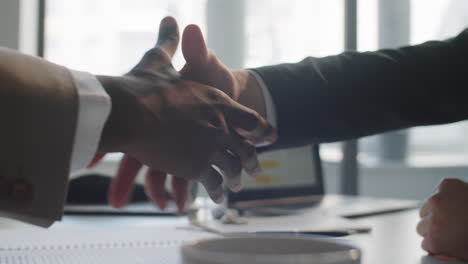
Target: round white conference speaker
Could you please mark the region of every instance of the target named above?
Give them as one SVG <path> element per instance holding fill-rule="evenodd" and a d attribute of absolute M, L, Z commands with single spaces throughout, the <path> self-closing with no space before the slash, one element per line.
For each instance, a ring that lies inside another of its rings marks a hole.
<path fill-rule="evenodd" d="M 217 238 L 189 242 L 183 245 L 181 249 L 182 259 L 184 264 L 248 264 L 252 263 L 263 264 L 359 264 L 361 255 L 360 251 L 357 247 L 332 239 L 321 238 L 302 236 L 249 236 L 239 237 Z"/>

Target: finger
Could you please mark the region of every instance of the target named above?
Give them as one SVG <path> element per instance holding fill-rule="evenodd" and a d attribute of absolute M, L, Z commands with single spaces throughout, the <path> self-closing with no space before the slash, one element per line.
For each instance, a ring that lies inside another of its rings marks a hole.
<path fill-rule="evenodd" d="M 166 173 L 158 170 L 150 168 L 147 172 L 145 178 L 145 191 L 150 201 L 162 210 L 166 209 L 167 202 L 165 190 L 164 186 L 166 181 L 167 175 Z"/>
<path fill-rule="evenodd" d="M 133 188 L 134 181 L 142 165 L 139 161 L 128 155 L 124 155 L 124 156 L 120 162 L 117 174 L 113 180 L 110 187 L 108 195 L 108 198 L 110 205 L 116 208 L 120 208 L 127 204 L 130 197 L 131 192 Z"/>
<path fill-rule="evenodd" d="M 429 201 L 430 197 L 429 200 L 428 198 L 420 209 L 419 212 L 419 214 L 421 218 L 425 217 L 431 213 L 432 211 L 432 205 Z"/>
<path fill-rule="evenodd" d="M 222 186 L 223 179 L 220 173 L 213 168 L 211 167 L 201 176 L 200 181 L 201 183 L 205 188 L 208 194 L 213 201 L 218 204 L 223 202 L 224 198 L 223 193 L 224 195 L 224 192 Z"/>
<path fill-rule="evenodd" d="M 87 167 L 87 168 L 91 168 L 95 166 L 106 154 L 107 153 L 97 153 L 93 158 L 92 160 Z"/>
<path fill-rule="evenodd" d="M 256 153 L 256 148 L 250 141 L 243 138 L 237 135 L 232 133 L 230 138 L 228 140 L 227 145 L 229 150 L 239 157 L 241 165 L 246 172 L 251 176 L 256 177 L 262 174 L 262 170 Z"/>
<path fill-rule="evenodd" d="M 187 26 L 184 30 L 182 38 L 182 52 L 187 64 L 194 67 L 205 64 L 208 58 L 208 50 L 202 33 L 200 28 L 196 25 L 191 24 Z"/>
<path fill-rule="evenodd" d="M 223 173 L 225 177 L 226 182 L 226 186 L 232 190 L 232 191 L 236 192 L 240 191 L 242 187 L 241 182 L 241 177 L 242 167 L 241 162 L 239 157 L 232 154 L 226 151 L 222 151 L 215 154 L 212 159 L 213 164 L 217 166 Z"/>
<path fill-rule="evenodd" d="M 430 237 L 432 236 L 425 236 L 421 244 L 421 247 L 426 251 L 432 255 L 433 254 L 440 254 L 440 253 L 435 246 L 432 238 Z"/>
<path fill-rule="evenodd" d="M 158 40 L 156 46 L 160 48 L 166 52 L 172 59 L 177 49 L 179 41 L 179 31 L 178 26 L 176 20 L 172 17 L 166 17 L 161 21 L 159 29 Z"/>
<path fill-rule="evenodd" d="M 158 40 L 155 47 L 147 51 L 139 63 L 130 72 L 134 74 L 143 74 L 147 73 L 156 74 L 160 80 L 172 81 L 178 79 L 179 73 L 171 66 L 171 60 L 177 49 L 179 41 L 179 32 L 177 23 L 173 17 L 166 17 L 161 21 L 159 31 Z"/>
<path fill-rule="evenodd" d="M 252 141 L 254 143 L 260 143 L 266 141 L 272 143 L 276 141 L 277 137 L 276 130 L 262 117 L 256 112 L 232 100 L 232 105 L 227 107 L 225 112 L 226 118 L 227 123 L 233 128 L 241 135 Z"/>
<path fill-rule="evenodd" d="M 188 181 L 182 178 L 178 177 L 172 177 L 172 191 L 174 200 L 178 209 L 178 213 L 181 214 L 183 213 L 185 205 L 188 195 L 188 188 L 189 184 Z"/>
<path fill-rule="evenodd" d="M 424 237 L 427 236 L 429 227 L 430 215 L 429 216 L 422 219 L 421 219 L 417 225 L 416 229 L 418 234 Z"/>

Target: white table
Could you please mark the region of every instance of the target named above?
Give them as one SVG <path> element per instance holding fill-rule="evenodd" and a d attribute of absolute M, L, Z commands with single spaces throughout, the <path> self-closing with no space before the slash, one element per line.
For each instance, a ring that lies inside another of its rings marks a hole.
<path fill-rule="evenodd" d="M 416 232 L 416 226 L 419 219 L 418 210 L 411 210 L 402 212 L 364 218 L 355 221 L 367 221 L 372 224 L 374 230 L 369 234 L 365 234 L 353 235 L 349 237 L 350 241 L 354 242 L 360 246 L 363 252 L 362 264 L 420 264 L 467 263 L 456 261 L 443 261 L 427 256 L 427 254 L 421 247 L 422 238 Z"/>
<path fill-rule="evenodd" d="M 418 220 L 418 215 L 416 210 L 402 212 L 364 218 L 352 221 L 366 221 L 374 227 L 370 234 L 360 234 L 349 236 L 348 240 L 360 246 L 363 252 L 362 264 L 427 264 L 462 263 L 464 262 L 442 261 L 430 257 L 420 248 L 421 238 L 416 234 L 415 227 Z M 86 236 L 86 232 L 97 234 L 106 230 L 110 230 L 118 235 L 120 233 L 133 234 L 138 237 L 141 230 L 151 230 L 143 235 L 149 237 L 167 236 L 173 232 L 174 236 L 190 239 L 213 235 L 190 229 L 184 217 L 148 217 L 118 216 L 66 216 L 63 222 L 51 228 L 54 233 L 66 232 L 72 230 L 76 236 Z M 167 245 L 164 249 L 150 251 L 154 255 L 149 257 L 152 261 L 143 260 L 135 263 L 146 263 L 175 264 L 180 263 L 177 245 Z M 2 219 L 0 223 L 0 236 L 3 242 L 9 239 L 13 239 L 14 232 L 23 233 L 34 229 L 36 233 L 46 230 L 39 231 L 35 228 L 8 220 Z M 121 250 L 108 251 L 108 254 L 126 254 Z M 0 256 L 5 256 L 5 252 L 0 251 Z M 45 239 L 48 233 L 43 233 Z M 134 254 L 139 254 L 137 249 Z"/>

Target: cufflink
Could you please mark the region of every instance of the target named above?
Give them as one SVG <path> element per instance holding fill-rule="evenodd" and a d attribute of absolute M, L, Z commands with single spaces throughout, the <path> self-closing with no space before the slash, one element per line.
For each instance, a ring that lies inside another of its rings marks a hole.
<path fill-rule="evenodd" d="M 11 183 L 10 182 L 9 199 L 14 202 L 21 203 L 25 203 L 31 201 L 33 197 L 33 189 L 31 184 L 26 182 L 23 180 L 18 180 Z"/>

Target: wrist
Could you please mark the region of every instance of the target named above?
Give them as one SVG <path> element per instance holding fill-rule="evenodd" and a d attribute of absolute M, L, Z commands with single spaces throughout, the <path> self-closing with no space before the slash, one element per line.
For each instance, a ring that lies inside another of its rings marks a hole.
<path fill-rule="evenodd" d="M 96 76 L 106 92 L 111 97 L 111 112 L 105 123 L 101 136 L 98 148 L 98 152 L 125 152 L 133 137 L 133 129 L 135 126 L 135 119 L 137 108 L 137 102 L 135 96 L 130 93 L 125 84 L 126 83 L 124 77 L 108 76 Z"/>
<path fill-rule="evenodd" d="M 257 81 L 255 77 L 250 71 L 246 70 L 236 70 L 232 72 L 239 86 L 240 95 L 238 101 L 241 104 L 247 107 L 252 109 L 257 112 L 263 117 L 266 118 L 266 107 L 263 93 L 262 89 Z"/>
<path fill-rule="evenodd" d="M 237 86 L 239 91 L 239 96 L 241 96 L 245 91 L 246 90 L 249 83 L 250 75 L 248 71 L 246 70 L 232 70 L 231 72 L 234 77 L 236 84 L 235 86 Z"/>

